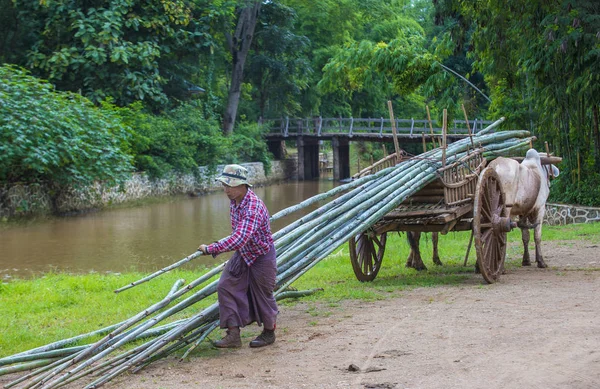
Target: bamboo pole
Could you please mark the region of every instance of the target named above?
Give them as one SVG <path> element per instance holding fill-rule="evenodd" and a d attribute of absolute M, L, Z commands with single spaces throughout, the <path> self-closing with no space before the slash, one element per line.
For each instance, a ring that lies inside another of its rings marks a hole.
<path fill-rule="evenodd" d="M 46 351 L 38 353 L 34 353 L 9 357 L 3 359 L 2 365 L 8 365 L 12 364 L 32 361 L 40 359 L 45 359 L 59 357 L 63 357 L 71 355 L 76 353 L 86 348 L 88 346 L 76 346 L 78 347 L 65 348 L 56 350 Z"/>
<path fill-rule="evenodd" d="M 502 117 L 501 118 L 494 122 L 484 129 L 480 131 L 475 135 L 477 136 L 481 136 L 486 135 L 501 124 L 505 119 L 506 118 Z"/>
<path fill-rule="evenodd" d="M 377 185 L 372 186 L 372 190 L 358 192 L 358 196 L 348 196 L 343 198 L 343 200 L 335 202 L 331 207 L 324 206 L 323 209 L 325 209 L 329 212 L 322 212 L 318 210 L 314 211 L 310 214 L 300 219 L 300 223 L 293 223 L 291 228 L 285 228 L 282 233 L 277 233 L 274 237 L 276 240 L 275 248 L 281 248 L 285 245 L 290 243 L 297 239 L 302 230 L 313 227 L 323 222 L 323 220 L 329 219 L 340 214 L 346 210 L 361 205 L 362 197 L 367 197 L 367 193 L 378 191 L 382 188 L 380 187 L 387 185 L 387 181 L 383 182 L 376 182 Z M 402 176 L 403 172 L 398 168 L 396 174 L 393 174 L 394 178 Z M 294 227 L 298 225 L 302 225 L 303 229 L 300 230 Z"/>
<path fill-rule="evenodd" d="M 339 237 L 332 237 L 328 238 L 326 242 L 319 246 L 319 249 L 322 249 L 321 253 L 316 252 L 317 250 L 310 252 L 305 255 L 305 258 L 315 258 L 311 261 L 306 261 L 300 262 L 295 265 L 298 268 L 302 268 L 303 264 L 305 266 L 302 271 L 299 271 L 290 278 L 283 287 L 288 287 L 303 274 L 336 249 L 341 244 L 345 242 L 349 237 L 360 232 L 363 227 L 362 226 L 355 229 L 345 236 Z M 375 214 L 374 214 L 370 220 L 372 223 L 376 222 L 379 218 L 393 207 L 393 204 L 391 208 L 385 207 Z M 522 148 L 528 142 L 521 142 L 520 147 Z M 278 278 L 284 278 L 285 275 L 282 275 Z"/>
<path fill-rule="evenodd" d="M 65 380 L 68 376 L 76 373 L 123 345 L 127 343 L 157 323 L 215 292 L 217 281 L 215 281 L 200 291 L 166 311 L 149 320 L 121 337 L 114 338 L 114 335 L 120 332 L 125 328 L 149 315 L 148 310 L 143 311 L 133 317 L 127 321 L 128 326 L 122 325 L 114 334 L 110 334 L 79 354 L 72 360 L 56 368 L 45 377 L 42 383 L 52 382 L 52 385 L 48 384 L 44 388 L 49 388 Z M 57 375 L 68 367 L 85 360 L 85 362 L 65 374 L 61 378 L 50 381 Z M 165 300 L 153 305 L 154 309 Z M 182 292 L 178 291 L 174 296 Z M 111 345 L 106 347 L 107 343 Z M 193 284 L 195 283 L 191 283 L 188 288 Z"/>
<path fill-rule="evenodd" d="M 6 389 L 8 389 L 20 383 L 30 379 L 59 365 L 60 365 L 70 358 L 69 357 L 58 360 L 53 363 L 37 369 L 32 372 L 13 381 L 3 386 Z"/>
<path fill-rule="evenodd" d="M 178 279 L 173 285 L 168 294 L 167 293 L 167 297 L 170 297 L 175 294 L 178 289 L 185 283 L 185 280 L 183 279 Z"/>
<path fill-rule="evenodd" d="M 447 127 L 447 109 L 443 109 L 443 116 L 442 137 L 442 167 L 446 167 L 446 150 L 447 146 L 446 141 L 447 141 L 446 137 Z"/>
<path fill-rule="evenodd" d="M 394 166 L 389 168 L 384 169 L 372 175 L 362 177 L 347 184 L 342 185 L 322 194 L 317 195 L 303 201 L 298 204 L 284 209 L 271 216 L 271 222 L 272 222 L 281 218 L 305 208 L 318 202 L 334 196 L 340 193 L 359 186 L 365 183 L 379 178 L 389 173 L 394 170 Z"/>
<path fill-rule="evenodd" d="M 470 125 L 466 111 L 464 104 L 461 104 L 462 110 L 464 114 L 465 121 L 467 126 L 469 138 L 470 138 L 472 147 L 474 148 L 474 145 L 472 133 L 470 126 Z"/>
<path fill-rule="evenodd" d="M 276 241 L 277 247 L 280 247 L 279 244 L 284 243 L 286 238 L 289 241 L 291 241 L 297 237 L 298 235 L 293 236 L 287 235 L 291 230 L 287 228 L 283 231 L 286 235 L 285 239 Z M 419 160 L 414 160 L 413 162 L 407 161 L 397 170 L 403 171 L 413 167 L 409 165 L 415 163 Z M 509 132 L 505 132 L 501 135 L 495 135 L 494 138 L 498 138 L 501 136 L 505 138 L 509 135 L 514 134 Z M 377 186 L 372 187 L 377 191 L 379 191 L 379 187 Z M 365 193 L 363 197 L 368 197 L 371 195 Z M 346 198 L 344 198 L 344 203 L 348 204 L 347 203 Z M 457 141 L 454 145 L 460 145 Z M 484 139 L 481 140 L 485 143 L 487 141 Z M 319 213 L 319 210 L 313 212 L 315 213 Z M 331 213 L 326 215 L 331 216 Z M 302 223 L 305 221 L 301 219 Z M 463 149 L 467 149 L 464 146 Z M 381 183 L 377 184 L 381 186 Z M 489 136 L 487 138 L 491 139 Z M 396 180 L 397 178 L 393 178 Z"/>
<path fill-rule="evenodd" d="M 219 323 L 219 320 L 215 320 L 198 327 L 169 346 L 147 358 L 138 364 L 136 368 L 131 371 L 135 373 L 142 369 L 153 362 L 167 356 L 196 341 L 200 337 L 204 335 L 208 336 L 212 330 L 214 330 Z M 115 366 L 108 374 L 115 370 L 119 366 Z M 214 325 L 215 327 L 208 331 Z"/>
<path fill-rule="evenodd" d="M 98 375 L 103 373 L 114 368 L 116 363 L 144 349 L 150 345 L 153 341 L 149 341 L 140 346 L 127 351 L 113 358 L 91 367 L 88 369 L 78 374 L 73 375 L 58 386 L 59 387 L 66 385 L 77 380 L 93 373 L 97 372 Z"/>
<path fill-rule="evenodd" d="M 388 99 L 388 107 L 391 124 L 392 129 L 394 146 L 396 155 L 397 161 L 400 161 L 401 157 L 399 143 L 398 143 L 396 126 L 395 119 L 393 111 L 392 101 Z"/>
<path fill-rule="evenodd" d="M 426 105 L 427 118 L 428 120 L 431 136 L 431 137 L 433 148 L 436 148 L 436 145 L 434 133 L 432 125 L 432 122 L 430 112 L 428 105 Z"/>
<path fill-rule="evenodd" d="M 32 372 L 10 383 L 5 385 L 5 388 L 9 388 L 58 366 L 65 362 L 74 358 L 74 354 L 70 354 L 69 356 L 56 362 Z M 179 320 L 161 327 L 159 327 L 153 330 L 149 330 L 136 337 L 136 340 L 149 337 L 160 335 L 182 322 L 184 320 Z M 44 357 L 44 353 L 39 353 L 37 354 L 27 354 L 38 359 Z M 70 349 L 82 349 L 89 346 L 79 346 Z M 68 381 L 71 382 L 78 378 L 73 377 Z M 133 352 L 139 349 L 139 347 L 128 351 Z M 39 381 L 34 380 L 31 384 L 31 386 Z M 67 349 L 61 349 L 60 351 L 69 350 Z M 80 375 L 83 376 L 89 374 L 89 373 Z M 109 327 L 115 327 L 114 325 Z M 90 373 L 94 370 L 92 369 Z"/>
<path fill-rule="evenodd" d="M 51 358 L 47 359 L 41 359 L 34 361 L 26 362 L 2 368 L 0 368 L 0 376 L 13 373 L 25 371 L 40 367 L 43 367 L 52 363 L 58 360 L 60 358 Z"/>
<path fill-rule="evenodd" d="M 198 338 L 190 348 L 189 347 L 181 358 L 181 360 L 183 360 L 211 333 L 218 325 L 218 321 L 214 321 L 216 322 Z"/>
<path fill-rule="evenodd" d="M 0 366 L 13 363 L 15 362 L 15 358 L 27 355 L 38 354 L 38 358 L 46 352 L 60 349 L 65 350 L 64 346 L 77 343 L 87 338 L 99 335 L 106 335 L 127 322 L 127 320 L 106 327 L 99 330 L 93 331 L 88 333 L 65 339 L 42 346 L 8 357 L 0 359 Z M 153 336 L 153 331 L 149 331 L 140 335 L 140 338 L 151 336 Z M 85 346 L 77 346 L 82 350 Z M 154 330 L 160 332 L 160 327 Z M 177 322 L 169 324 L 174 326 Z"/>
<path fill-rule="evenodd" d="M 311 242 L 314 241 L 315 237 L 319 237 L 315 228 L 317 226 L 321 223 L 313 223 L 302 227 L 303 229 L 295 232 L 295 236 L 299 242 L 303 242 L 298 246 L 297 244 L 291 253 L 288 252 L 281 254 L 279 259 L 280 263 L 284 263 L 288 256 L 298 252 L 305 246 Z M 377 194 L 372 194 L 368 193 L 363 196 L 363 198 L 379 199 L 379 197 L 374 197 L 382 194 L 381 189 L 376 187 Z M 328 227 L 335 228 L 338 224 L 337 220 L 332 223 L 326 223 Z M 362 199 L 358 199 L 358 204 L 362 204 L 363 208 L 367 202 L 361 198 Z M 346 203 L 347 208 L 355 208 L 355 203 Z M 352 216 L 357 212 L 354 210 L 345 216 Z M 326 221 L 331 218 L 332 214 L 328 214 L 329 218 L 325 217 L 322 221 Z M 508 134 L 504 133 L 500 135 L 495 136 L 505 136 Z M 302 234 L 306 234 L 306 237 L 302 237 Z M 401 168 L 405 168 L 404 164 Z M 336 218 L 334 214 L 332 218 Z M 402 182 L 398 183 L 402 185 Z"/>
<path fill-rule="evenodd" d="M 150 280 L 180 266 L 204 254 L 199 251 L 197 251 L 183 259 L 152 274 L 139 280 L 135 281 L 128 285 L 122 287 L 113 291 L 116 293 L 120 293 L 120 292 L 128 289 Z"/>

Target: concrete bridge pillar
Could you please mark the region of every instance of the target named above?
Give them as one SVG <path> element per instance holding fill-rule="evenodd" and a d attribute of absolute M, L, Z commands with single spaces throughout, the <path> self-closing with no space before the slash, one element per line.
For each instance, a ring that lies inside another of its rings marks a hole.
<path fill-rule="evenodd" d="M 307 180 L 319 178 L 319 141 L 316 139 L 305 138 L 301 136 L 297 138 L 298 160 L 298 180 Z"/>
<path fill-rule="evenodd" d="M 276 160 L 283 160 L 285 157 L 285 141 L 277 140 L 270 140 L 266 142 L 269 150 L 274 156 Z"/>
<path fill-rule="evenodd" d="M 349 141 L 347 138 L 333 137 L 332 139 L 333 157 L 333 176 L 334 180 L 341 180 L 350 177 L 350 164 Z"/>

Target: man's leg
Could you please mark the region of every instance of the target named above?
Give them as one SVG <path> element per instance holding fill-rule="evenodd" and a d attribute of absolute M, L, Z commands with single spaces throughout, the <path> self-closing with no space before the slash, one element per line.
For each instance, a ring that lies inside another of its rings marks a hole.
<path fill-rule="evenodd" d="M 249 275 L 247 266 L 237 251 L 229 261 L 222 273 L 217 287 L 218 295 L 220 319 L 220 327 L 227 330 L 226 336 L 219 341 L 213 343 L 216 347 L 223 348 L 237 348 L 241 346 L 240 328 L 249 323 L 250 317 L 248 300 L 247 296 Z"/>
<path fill-rule="evenodd" d="M 273 293 L 275 287 L 277 270 L 275 250 L 273 247 L 270 252 L 258 258 L 254 264 L 249 268 L 250 273 L 249 282 L 249 294 L 251 314 L 257 323 L 264 326 L 263 332 L 255 339 L 250 343 L 250 347 L 260 347 L 269 345 L 275 342 L 275 335 L 276 319 L 278 312 L 278 308 Z"/>

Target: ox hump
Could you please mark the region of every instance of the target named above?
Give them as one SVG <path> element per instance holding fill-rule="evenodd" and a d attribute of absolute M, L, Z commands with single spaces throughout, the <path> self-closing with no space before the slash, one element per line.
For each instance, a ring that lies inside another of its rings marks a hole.
<path fill-rule="evenodd" d="M 521 163 L 521 165 L 526 167 L 529 168 L 538 169 L 541 174 L 542 170 L 542 169 L 540 157 L 539 153 L 534 149 L 529 149 L 527 152 L 525 157 Z"/>

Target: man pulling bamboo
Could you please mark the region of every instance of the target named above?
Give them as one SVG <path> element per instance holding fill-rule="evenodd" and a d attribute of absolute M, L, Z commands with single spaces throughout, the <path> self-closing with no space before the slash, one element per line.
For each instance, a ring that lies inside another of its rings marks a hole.
<path fill-rule="evenodd" d="M 237 165 L 227 165 L 217 180 L 223 184 L 224 190 L 230 201 L 230 214 L 232 229 L 232 234 L 212 244 L 199 246 L 198 251 L 215 256 L 224 252 L 235 251 L 222 273 L 217 289 L 219 305 L 220 327 L 227 330 L 226 337 L 212 344 L 220 348 L 237 348 L 242 346 L 240 334 L 240 328 L 257 321 L 258 326 L 263 325 L 264 329 L 258 337 L 250 342 L 249 347 L 262 347 L 274 343 L 275 337 L 276 318 L 278 310 L 273 291 L 276 285 L 277 266 L 276 261 L 276 253 L 270 226 L 269 213 L 263 201 L 251 190 L 247 178 L 248 172 L 244 167 Z"/>

